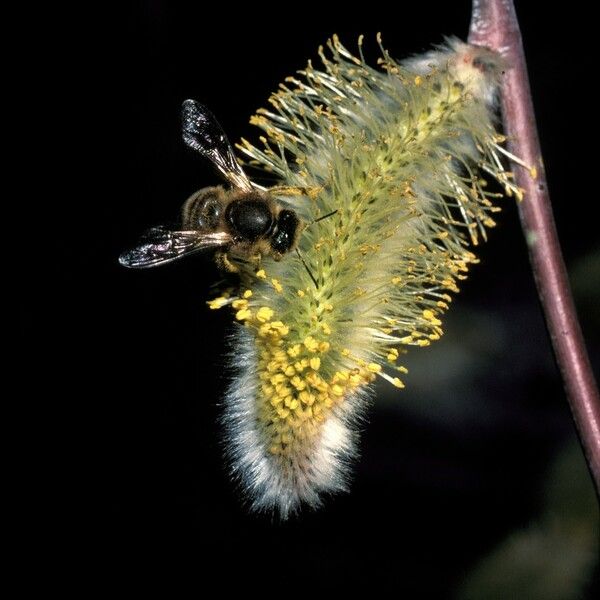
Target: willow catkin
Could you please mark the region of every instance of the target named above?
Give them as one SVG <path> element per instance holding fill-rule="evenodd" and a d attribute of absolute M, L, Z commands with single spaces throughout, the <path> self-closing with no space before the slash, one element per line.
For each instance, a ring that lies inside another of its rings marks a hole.
<path fill-rule="evenodd" d="M 383 49 L 378 70 L 366 65 L 359 41 L 359 57 L 353 56 L 335 36 L 321 52 L 322 71 L 309 64 L 297 77 L 290 77 L 270 99 L 270 109 L 259 110 L 251 121 L 264 131 L 260 149 L 243 140 L 239 147 L 251 163 L 278 177 L 280 185 L 299 190 L 297 196 L 281 195 L 279 201 L 292 207 L 306 223 L 298 243 L 301 259 L 292 253 L 279 262 L 264 257 L 259 266 L 238 260 L 240 287 L 208 302 L 212 309 L 231 304 L 240 325 L 234 335 L 232 354 L 233 379 L 226 396 L 227 447 L 231 464 L 255 510 L 273 510 L 285 518 L 303 503 L 317 506 L 323 493 L 345 489 L 348 463 L 356 447 L 356 420 L 367 403 L 370 386 L 378 376 L 402 389 L 405 369 L 397 363 L 408 347 L 428 345 L 442 336 L 442 315 L 476 257 L 468 248 L 486 237 L 486 227 L 493 227 L 494 199 L 482 175 L 497 180 L 508 195 L 520 193 L 500 162 L 502 140 L 495 128 L 495 92 L 504 64 L 497 54 L 454 40 L 427 54 L 398 64 Z"/>

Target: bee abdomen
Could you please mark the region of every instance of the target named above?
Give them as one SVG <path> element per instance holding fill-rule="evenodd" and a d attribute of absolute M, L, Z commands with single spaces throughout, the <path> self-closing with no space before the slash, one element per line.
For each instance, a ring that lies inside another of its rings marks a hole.
<path fill-rule="evenodd" d="M 218 227 L 221 219 L 223 190 L 221 187 L 208 187 L 195 192 L 184 204 L 182 208 L 182 225 L 184 229 L 192 230 L 215 231 Z"/>

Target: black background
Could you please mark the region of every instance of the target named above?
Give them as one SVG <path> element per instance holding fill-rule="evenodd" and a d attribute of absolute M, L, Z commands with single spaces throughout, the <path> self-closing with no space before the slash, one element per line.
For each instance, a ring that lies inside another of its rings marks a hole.
<path fill-rule="evenodd" d="M 218 273 L 208 257 L 195 257 L 158 270 L 134 272 L 119 268 L 116 257 L 147 227 L 173 220 L 181 203 L 193 190 L 217 182 L 213 171 L 180 142 L 180 101 L 193 96 L 212 108 L 232 140 L 257 137 L 247 119 L 284 77 L 301 68 L 333 32 L 350 47 L 361 32 L 366 36 L 368 56 L 376 57 L 375 33 L 380 30 L 391 55 L 401 57 L 427 49 L 446 35 L 466 36 L 470 9 L 467 1 L 400 5 L 395 10 L 372 4 L 353 9 L 290 4 L 272 8 L 250 4 L 244 10 L 213 2 L 209 16 L 201 4 L 154 1 L 134 3 L 129 11 L 93 12 L 78 16 L 77 40 L 92 52 L 76 58 L 78 42 L 69 49 L 75 79 L 84 70 L 91 86 L 77 103 L 92 106 L 94 143 L 82 145 L 90 191 L 98 201 L 74 204 L 66 220 L 91 224 L 82 246 L 63 238 L 69 261 L 54 267 L 56 280 L 77 292 L 62 303 L 61 328 L 74 351 L 65 361 L 77 407 L 69 416 L 83 447 L 94 450 L 80 476 L 91 479 L 91 489 L 71 500 L 84 506 L 81 538 L 98 552 L 101 573 L 133 573 L 145 581 L 190 581 L 199 594 L 211 583 L 226 593 L 237 587 L 282 596 L 288 590 L 344 590 L 363 585 L 409 597 L 450 598 L 471 569 L 507 535 L 534 522 L 544 505 L 543 485 L 549 464 L 574 434 L 558 374 L 554 368 L 529 269 L 515 205 L 508 200 L 481 258 L 449 313 L 445 337 L 436 348 L 415 351 L 408 359 L 407 389 L 397 396 L 383 387 L 365 425 L 351 493 L 326 500 L 323 508 L 283 523 L 248 513 L 223 467 L 218 416 L 226 379 L 225 340 L 231 319 L 227 311 L 209 312 L 204 302 Z M 594 272 L 581 261 L 599 251 L 597 227 L 587 208 L 597 201 L 593 183 L 595 154 L 581 147 L 588 132 L 586 82 L 596 76 L 588 66 L 589 40 L 579 41 L 580 16 L 550 8 L 543 15 L 522 3 L 518 5 L 555 213 L 568 267 L 580 274 L 578 302 L 591 351 L 598 367 L 598 320 L 594 310 Z M 449 371 L 464 353 L 452 385 L 427 385 L 436 373 Z M 81 123 L 82 135 L 89 133 L 89 120 Z M 471 399 L 461 406 L 461 394 Z"/>

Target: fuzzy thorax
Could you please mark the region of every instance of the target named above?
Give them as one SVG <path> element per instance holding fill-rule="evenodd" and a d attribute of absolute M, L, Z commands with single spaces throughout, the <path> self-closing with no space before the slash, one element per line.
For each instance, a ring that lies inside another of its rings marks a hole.
<path fill-rule="evenodd" d="M 508 194 L 520 194 L 500 162 L 501 138 L 494 129 L 493 98 L 503 66 L 496 54 L 453 40 L 435 52 L 397 64 L 383 49 L 379 70 L 365 64 L 359 43 L 359 57 L 352 56 L 335 37 L 329 44 L 329 57 L 321 50 L 324 71 L 311 66 L 286 81 L 270 100 L 271 108 L 258 111 L 252 121 L 265 132 L 260 149 L 244 140 L 240 146 L 250 163 L 277 177 L 279 184 L 307 191 L 305 195 L 278 199 L 290 205 L 307 223 L 297 246 L 305 264 L 291 253 L 279 263 L 266 258 L 258 268 L 240 261 L 241 287 L 209 302 L 212 309 L 230 304 L 241 327 L 233 347 L 236 372 L 227 399 L 228 446 L 232 464 L 256 509 L 274 509 L 284 518 L 303 502 L 317 506 L 321 493 L 343 489 L 348 459 L 354 453 L 355 419 L 366 402 L 366 390 L 378 376 L 402 389 L 401 375 L 407 371 L 397 362 L 409 346 L 425 346 L 442 336 L 441 316 L 476 257 L 467 247 L 476 245 L 493 223 L 495 193 L 488 191 L 482 173 L 498 180 Z M 336 210 L 334 216 L 314 221 Z"/>

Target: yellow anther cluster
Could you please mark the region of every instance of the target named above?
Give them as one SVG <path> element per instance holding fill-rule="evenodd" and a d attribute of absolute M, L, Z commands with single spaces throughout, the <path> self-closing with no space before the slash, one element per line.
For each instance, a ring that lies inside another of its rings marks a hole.
<path fill-rule="evenodd" d="M 214 310 L 219 309 L 226 305 L 230 303 L 232 301 L 225 295 L 224 295 L 207 302 L 208 305 L 211 310 Z"/>
<path fill-rule="evenodd" d="M 390 349 L 387 355 L 387 360 L 392 363 L 396 361 L 399 355 L 399 351 L 395 348 L 391 348 L 393 349 Z"/>
<path fill-rule="evenodd" d="M 271 308 L 267 307 L 261 307 L 258 311 L 256 315 L 257 320 L 262 323 L 266 323 L 266 322 L 270 321 L 271 317 L 273 316 L 274 312 Z"/>
<path fill-rule="evenodd" d="M 435 314 L 432 310 L 428 309 L 424 309 L 422 313 L 424 318 L 431 323 L 431 325 L 436 326 L 440 326 L 443 324 L 440 320 L 436 318 Z"/>
<path fill-rule="evenodd" d="M 272 308 L 265 306 L 251 308 L 247 298 L 240 298 L 231 303 L 237 312 L 235 317 L 257 332 L 256 343 L 259 351 L 258 376 L 260 381 L 259 414 L 271 454 L 285 455 L 294 451 L 299 444 L 304 444 L 312 437 L 318 435 L 321 425 L 329 411 L 336 405 L 342 403 L 352 391 L 373 381 L 382 368 L 379 364 L 358 361 L 355 369 L 341 370 L 330 373 L 325 367 L 328 353 L 333 352 L 330 342 L 318 338 L 317 334 L 309 335 L 298 341 L 290 339 L 290 328 L 281 321 L 274 320 L 275 312 Z M 321 326 L 324 335 L 331 333 L 330 329 Z"/>

